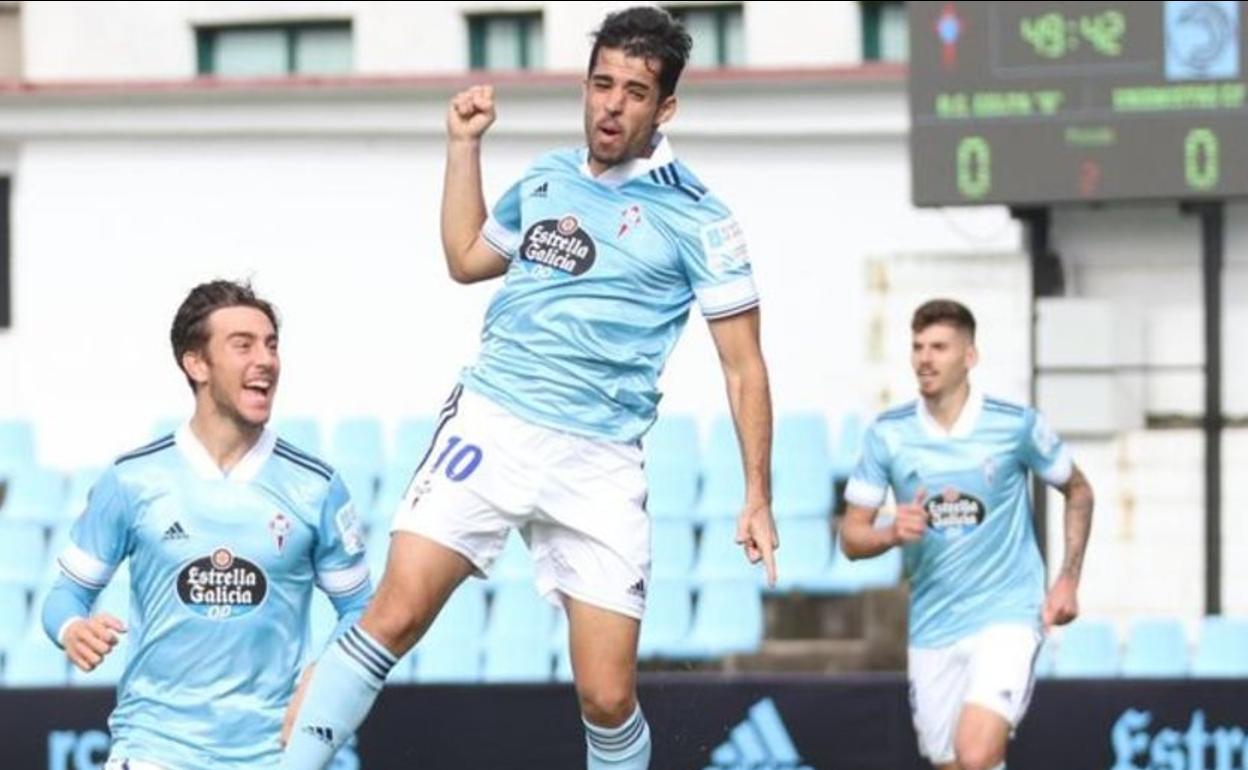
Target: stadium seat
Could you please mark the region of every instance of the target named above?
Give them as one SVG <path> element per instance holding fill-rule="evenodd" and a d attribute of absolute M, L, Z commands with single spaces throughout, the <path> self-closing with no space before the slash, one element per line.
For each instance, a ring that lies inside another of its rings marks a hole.
<path fill-rule="evenodd" d="M 668 519 L 691 519 L 697 503 L 700 469 L 697 426 L 693 418 L 686 416 L 664 416 L 657 421 L 644 439 L 645 465 L 648 487 L 647 509 L 655 520 Z"/>
<path fill-rule="evenodd" d="M 866 429 L 863 419 L 859 414 L 850 412 L 843 416 L 837 437 L 831 463 L 834 476 L 837 480 L 847 480 L 857 463 Z"/>
<path fill-rule="evenodd" d="M 1117 636 L 1112 625 L 1105 621 L 1087 620 L 1078 620 L 1063 630 L 1057 647 L 1054 674 L 1060 678 L 1101 677 L 1114 677 L 1119 674 L 1120 666 Z"/>
<path fill-rule="evenodd" d="M 32 625 L 10 649 L 5 658 L 4 680 L 7 687 L 17 688 L 62 687 L 68 683 L 68 661 L 64 652 L 50 641 L 36 623 Z"/>
<path fill-rule="evenodd" d="M 701 535 L 696 564 L 692 573 L 696 583 L 703 584 L 716 581 L 735 580 L 759 582 L 761 578 L 756 567 L 748 562 L 740 545 L 735 542 L 736 532 L 736 519 L 721 519 L 707 523 Z"/>
<path fill-rule="evenodd" d="M 392 465 L 400 467 L 409 477 L 428 449 L 436 426 L 436 421 L 431 417 L 409 417 L 401 420 L 396 427 L 393 453 L 390 461 Z"/>
<path fill-rule="evenodd" d="M 777 529 L 781 547 L 780 556 L 783 569 L 778 570 L 777 591 L 797 591 L 827 592 L 830 574 L 833 543 L 830 518 L 826 516 L 819 518 L 783 519 L 777 522 Z"/>
<path fill-rule="evenodd" d="M 322 457 L 322 451 L 320 427 L 315 419 L 310 417 L 286 417 L 274 421 L 273 428 L 278 437 L 305 453 L 318 457 Z"/>
<path fill-rule="evenodd" d="M 431 627 L 417 645 L 415 659 L 415 681 L 423 683 L 432 682 L 478 682 L 481 676 L 481 639 L 487 620 L 486 596 L 483 581 L 470 579 L 463 583 L 450 598 Z"/>
<path fill-rule="evenodd" d="M 0 654 L 16 642 L 27 627 L 29 619 L 28 614 L 27 589 L 17 585 L 0 585 Z"/>
<path fill-rule="evenodd" d="M 897 585 L 902 580 L 903 562 L 903 551 L 899 548 L 892 548 L 876 556 L 864 559 L 852 560 L 838 547 L 833 550 L 830 570 L 825 580 L 812 583 L 809 590 L 817 590 L 835 594 L 850 594 L 870 590 L 888 589 Z M 788 547 L 782 539 L 782 548 Z"/>
<path fill-rule="evenodd" d="M 538 646 L 549 652 L 551 634 L 554 626 L 555 607 L 537 594 L 532 585 L 525 583 L 504 583 L 494 587 L 494 594 L 490 610 L 486 635 L 491 639 L 503 639 L 520 646 Z"/>
<path fill-rule="evenodd" d="M 695 552 L 695 540 L 693 526 L 685 521 L 671 520 L 661 520 L 652 522 L 651 539 L 651 575 L 654 580 L 666 579 L 687 581 L 693 568 Z"/>
<path fill-rule="evenodd" d="M 695 516 L 698 521 L 735 520 L 745 500 L 745 486 L 738 444 L 734 426 L 730 417 L 721 415 L 712 422 L 709 443 L 704 453 L 702 490 Z"/>
<path fill-rule="evenodd" d="M 833 506 L 833 481 L 830 462 L 826 421 L 821 413 L 794 413 L 781 416 L 777 421 L 772 456 L 773 486 L 773 510 L 777 519 L 828 516 Z"/>
<path fill-rule="evenodd" d="M 544 682 L 553 678 L 553 660 L 550 648 L 545 645 L 517 644 L 505 639 L 491 637 L 487 639 L 481 679 L 488 683 L 529 683 Z"/>
<path fill-rule="evenodd" d="M 366 468 L 375 474 L 385 467 L 387 459 L 385 455 L 383 431 L 380 421 L 374 417 L 357 417 L 338 422 L 332 431 L 329 458 L 331 464 L 337 468 L 346 467 L 355 467 Z"/>
<path fill-rule="evenodd" d="M 392 464 L 383 477 L 369 512 L 366 518 L 371 527 L 381 526 L 388 529 L 394 515 L 412 478 L 414 466 L 400 466 Z"/>
<path fill-rule="evenodd" d="M 1191 665 L 1191 674 L 1196 677 L 1209 678 L 1248 677 L 1248 619 L 1219 616 L 1209 616 L 1202 619 L 1200 636 Z"/>
<path fill-rule="evenodd" d="M 374 507 L 377 490 L 377 473 L 373 468 L 356 465 L 336 465 L 335 469 L 343 481 L 350 495 L 356 511 L 365 521 L 371 519 L 371 513 Z"/>
<path fill-rule="evenodd" d="M 502 552 L 492 567 L 490 575 L 490 584 L 495 585 L 510 583 L 531 584 L 534 578 L 534 565 L 532 557 L 523 539 L 518 532 L 514 531 L 509 534 Z"/>
<path fill-rule="evenodd" d="M 13 475 L 8 484 L 3 507 L 0 511 L 0 516 L 9 520 L 27 522 L 43 525 L 53 525 L 63 520 L 65 509 L 66 481 L 63 475 L 53 470 L 35 466 L 29 466 Z"/>
<path fill-rule="evenodd" d="M 692 624 L 693 604 L 688 584 L 683 581 L 655 579 L 647 591 L 645 614 L 641 626 L 639 646 L 639 658 L 681 658 L 685 656 L 686 644 Z"/>
<path fill-rule="evenodd" d="M 1121 668 L 1122 675 L 1132 677 L 1186 677 L 1189 669 L 1189 651 L 1183 624 L 1176 619 L 1151 619 L 1132 622 L 1123 656 Z"/>
<path fill-rule="evenodd" d="M 43 528 L 37 524 L 0 519 L 0 585 L 9 584 L 29 589 L 37 585 L 44 572 L 45 560 L 45 548 Z"/>
<path fill-rule="evenodd" d="M 685 655 L 692 658 L 707 659 L 730 654 L 755 652 L 761 646 L 764 628 L 763 610 L 760 590 L 757 581 L 734 580 L 709 583 L 701 588 L 694 613 L 692 628 L 685 647 Z"/>
<path fill-rule="evenodd" d="M 71 474 L 63 508 L 62 520 L 73 520 L 85 510 L 90 491 L 104 472 L 104 468 L 92 467 L 77 469 Z"/>
<path fill-rule="evenodd" d="M 0 420 L 0 480 L 6 480 L 16 472 L 36 464 L 36 449 L 33 425 L 28 421 L 20 419 Z"/>

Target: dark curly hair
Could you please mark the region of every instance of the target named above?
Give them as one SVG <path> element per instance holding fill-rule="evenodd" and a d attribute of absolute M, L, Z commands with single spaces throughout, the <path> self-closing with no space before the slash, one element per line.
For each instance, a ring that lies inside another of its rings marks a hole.
<path fill-rule="evenodd" d="M 592 75 L 601 48 L 622 50 L 627 56 L 658 60 L 661 66 L 658 76 L 660 101 L 673 94 L 690 53 L 693 41 L 681 24 L 666 11 L 655 6 L 637 6 L 609 14 L 592 37 L 594 41 L 589 60 L 588 71 Z"/>
<path fill-rule="evenodd" d="M 279 323 L 276 311 L 269 302 L 257 297 L 249 283 L 224 280 L 215 280 L 195 286 L 183 301 L 177 311 L 170 332 L 170 337 L 175 360 L 181 370 L 183 354 L 192 351 L 201 351 L 208 342 L 209 332 L 206 319 L 215 311 L 222 308 L 240 306 L 256 308 L 265 314 L 277 331 Z M 194 383 L 188 375 L 187 381 L 194 393 L 195 387 Z"/>

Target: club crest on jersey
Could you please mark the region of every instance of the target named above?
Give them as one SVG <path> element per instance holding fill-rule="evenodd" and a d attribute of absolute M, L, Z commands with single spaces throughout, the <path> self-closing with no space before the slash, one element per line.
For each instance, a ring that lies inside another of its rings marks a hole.
<path fill-rule="evenodd" d="M 279 555 L 283 550 L 284 546 L 293 526 L 289 518 L 285 516 L 282 512 L 277 512 L 269 522 L 269 529 L 273 537 Z"/>
<path fill-rule="evenodd" d="M 532 225 L 524 235 L 519 252 L 522 259 L 572 275 L 581 275 L 592 267 L 596 258 L 596 245 L 575 216 L 566 215 L 558 219 L 548 219 L 539 221 Z"/>
<path fill-rule="evenodd" d="M 990 457 L 983 462 L 982 470 L 985 483 L 991 487 L 995 482 L 997 471 L 997 467 L 994 458 Z"/>
<path fill-rule="evenodd" d="M 621 221 L 619 229 L 617 233 L 617 239 L 625 237 L 628 233 L 633 231 L 640 227 L 642 220 L 642 211 L 640 206 L 634 204 L 625 209 L 621 215 Z"/>
<path fill-rule="evenodd" d="M 986 515 L 986 507 L 979 499 L 960 491 L 956 487 L 949 486 L 944 488 L 939 496 L 927 500 L 924 504 L 924 509 L 928 515 L 929 527 L 939 533 L 954 537 L 964 534 L 980 524 Z"/>
<path fill-rule="evenodd" d="M 207 556 L 193 560 L 184 566 L 176 577 L 176 592 L 183 605 L 197 614 L 215 620 L 221 620 L 246 615 L 262 604 L 267 595 L 268 581 L 262 569 L 254 563 L 238 556 L 226 547 L 218 547 Z"/>

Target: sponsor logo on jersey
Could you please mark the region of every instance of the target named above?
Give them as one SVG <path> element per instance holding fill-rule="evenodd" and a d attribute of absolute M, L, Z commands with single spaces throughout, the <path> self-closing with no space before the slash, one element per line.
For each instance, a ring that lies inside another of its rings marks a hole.
<path fill-rule="evenodd" d="M 567 215 L 557 220 L 549 219 L 539 221 L 532 225 L 524 235 L 519 252 L 522 259 L 573 275 L 580 275 L 592 268 L 596 258 L 596 246 L 593 240 L 581 227 L 579 221 L 575 216 Z"/>
<path fill-rule="evenodd" d="M 176 586 L 178 597 L 186 607 L 205 617 L 221 620 L 246 615 L 262 604 L 267 594 L 268 582 L 263 570 L 256 564 L 232 553 L 228 548 L 219 547 L 209 555 L 189 562 L 178 574 Z"/>
<path fill-rule="evenodd" d="M 986 515 L 986 506 L 980 500 L 953 487 L 946 487 L 939 496 L 925 501 L 924 508 L 929 518 L 929 526 L 939 532 L 961 532 L 979 525 Z"/>

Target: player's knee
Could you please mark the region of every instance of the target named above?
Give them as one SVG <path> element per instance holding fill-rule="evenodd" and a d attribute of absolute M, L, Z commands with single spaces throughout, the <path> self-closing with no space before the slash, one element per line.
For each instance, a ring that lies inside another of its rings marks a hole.
<path fill-rule="evenodd" d="M 963 741 L 956 747 L 957 763 L 960 770 L 997 770 L 1003 764 L 1003 756 L 1001 750 L 997 747 L 979 742 Z"/>
<path fill-rule="evenodd" d="M 624 723 L 632 714 L 636 706 L 636 700 L 631 688 L 623 685 L 608 684 L 583 688 L 580 697 L 582 711 L 584 718 L 592 724 L 604 727 L 613 727 Z"/>

